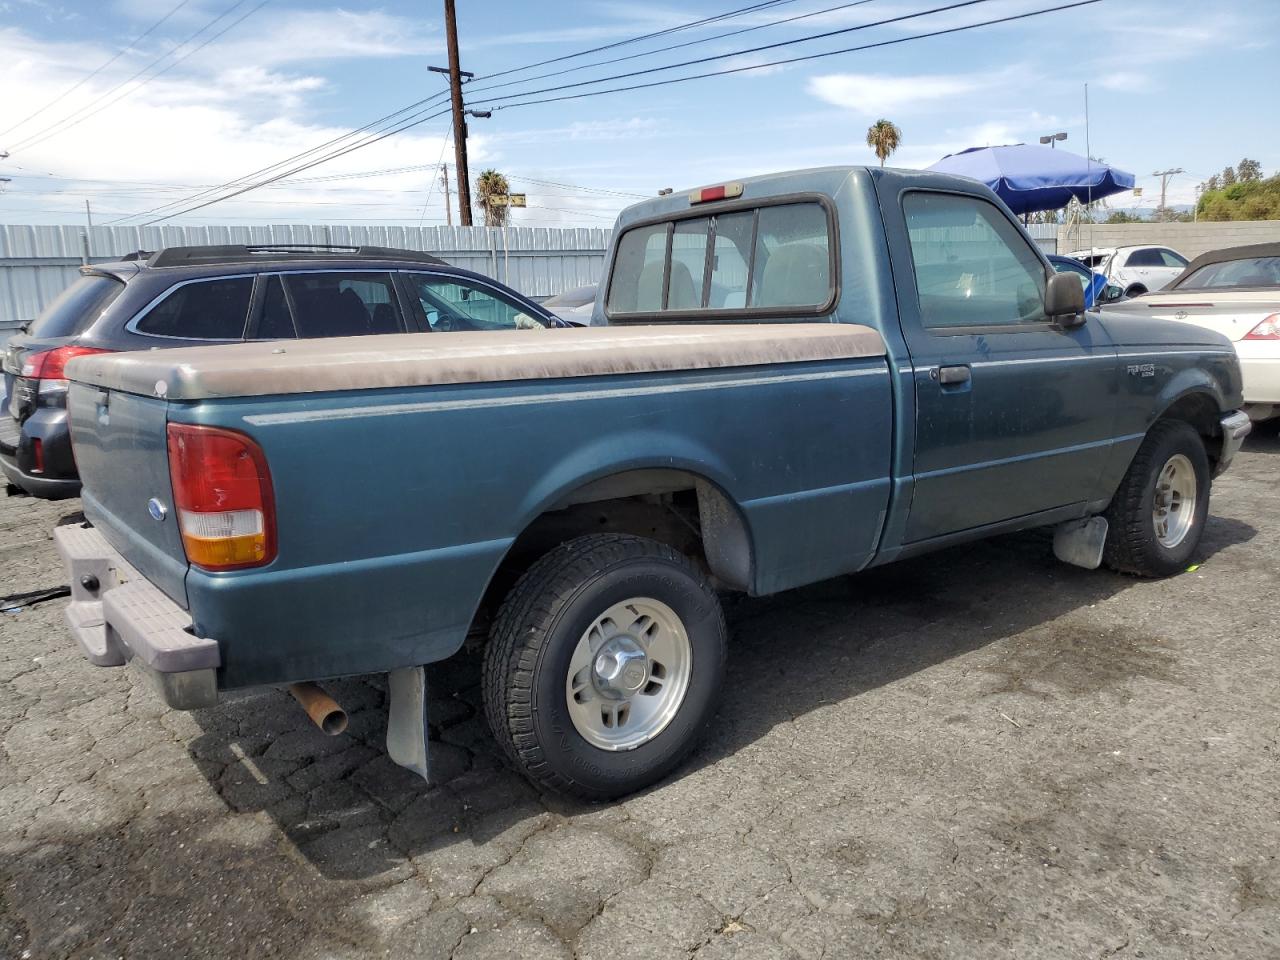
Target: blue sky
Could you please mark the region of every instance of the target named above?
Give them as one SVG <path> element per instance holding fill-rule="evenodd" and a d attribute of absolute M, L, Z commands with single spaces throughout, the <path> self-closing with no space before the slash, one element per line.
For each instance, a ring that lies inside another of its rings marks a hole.
<path fill-rule="evenodd" d="M 1190 203 L 1197 182 L 1246 155 L 1259 160 L 1268 175 L 1280 168 L 1280 131 L 1272 101 L 1280 3 L 1242 0 L 1108 0 L 1080 9 L 794 64 L 616 94 L 525 107 L 501 96 L 705 57 L 722 59 L 598 86 L 639 83 L 896 39 L 1050 7 L 1069 0 L 988 0 L 877 26 L 871 23 L 951 5 L 957 0 L 777 0 L 763 9 L 659 38 L 486 80 L 491 75 L 745 7 L 746 0 L 669 3 L 579 2 L 541 3 L 458 0 L 463 67 L 478 75 L 467 94 L 472 108 L 498 107 L 491 118 L 470 120 L 472 173 L 493 165 L 529 196 L 530 208 L 513 214 L 518 225 L 604 226 L 635 197 L 763 172 L 827 164 L 876 162 L 864 142 L 867 125 L 884 115 L 902 127 L 904 143 L 891 164 L 919 168 L 963 147 L 1023 141 L 1067 131 L 1066 149 L 1085 152 L 1085 83 L 1089 85 L 1091 153 L 1138 175 L 1142 199 L 1117 198 L 1116 205 L 1153 207 L 1158 201 L 1157 169 L 1181 167 L 1188 172 L 1170 180 L 1170 203 Z M 0 0 L 0 124 L 1 163 L 0 223 L 82 222 L 86 198 L 97 221 L 131 223 L 191 205 L 177 201 L 285 159 L 444 88 L 443 79 L 425 68 L 445 62 L 441 3 L 239 0 L 176 0 Z M 280 182 L 177 218 L 184 223 L 353 222 L 436 224 L 446 220 L 436 164 L 453 161 L 447 114 Z M 743 49 L 856 26 L 863 29 L 755 54 L 737 55 Z M 130 50 L 129 42 L 168 13 L 168 19 Z M 660 55 L 648 52 L 675 42 L 692 44 Z M 751 27 L 751 32 L 717 39 L 713 35 Z M 196 45 L 231 26 L 201 50 Z"/>

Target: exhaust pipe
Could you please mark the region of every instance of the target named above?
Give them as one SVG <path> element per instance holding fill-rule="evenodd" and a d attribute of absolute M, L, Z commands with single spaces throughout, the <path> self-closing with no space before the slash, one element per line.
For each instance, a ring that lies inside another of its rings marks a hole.
<path fill-rule="evenodd" d="M 335 736 L 344 732 L 348 724 L 347 714 L 339 705 L 314 682 L 301 682 L 288 685 L 289 692 L 305 710 L 310 718 L 322 732 L 330 736 Z"/>

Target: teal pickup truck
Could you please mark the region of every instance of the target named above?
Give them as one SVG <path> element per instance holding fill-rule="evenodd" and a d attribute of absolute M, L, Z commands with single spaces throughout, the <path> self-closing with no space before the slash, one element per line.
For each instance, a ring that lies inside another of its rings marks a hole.
<path fill-rule="evenodd" d="M 93 663 L 141 667 L 174 708 L 210 707 L 225 689 L 287 684 L 325 725 L 335 718 L 314 682 L 350 674 L 388 674 L 388 751 L 397 762 L 427 775 L 425 665 L 455 654 L 469 635 L 487 636 L 483 685 L 489 723 L 513 762 L 541 786 L 591 799 L 622 796 L 671 772 L 714 713 L 730 648 L 719 593 L 768 594 L 1010 530 L 1051 525 L 1060 559 L 1152 577 L 1177 573 L 1193 558 L 1205 524 L 1212 478 L 1227 467 L 1247 432 L 1237 358 L 1225 337 L 1192 325 L 1086 313 L 1078 280 L 1055 272 L 999 200 L 979 183 L 931 173 L 840 167 L 760 177 L 645 201 L 620 215 L 592 328 L 258 343 L 76 358 L 68 367 L 70 419 L 88 523 L 55 531 L 73 584 L 68 622 Z"/>

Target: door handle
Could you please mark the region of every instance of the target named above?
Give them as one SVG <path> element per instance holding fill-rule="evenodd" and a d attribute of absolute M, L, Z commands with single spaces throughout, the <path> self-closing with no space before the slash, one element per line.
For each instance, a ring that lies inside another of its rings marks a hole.
<path fill-rule="evenodd" d="M 970 382 L 971 372 L 969 367 L 965 365 L 949 365 L 934 368 L 930 371 L 932 378 L 936 379 L 941 385 L 956 385 Z"/>

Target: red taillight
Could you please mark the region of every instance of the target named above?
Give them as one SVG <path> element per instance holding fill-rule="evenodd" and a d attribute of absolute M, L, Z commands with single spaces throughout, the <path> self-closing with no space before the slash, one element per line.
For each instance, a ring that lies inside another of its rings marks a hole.
<path fill-rule="evenodd" d="M 42 440 L 39 437 L 32 439 L 32 452 L 33 462 L 32 473 L 44 473 L 44 466 Z"/>
<path fill-rule="evenodd" d="M 689 195 L 690 204 L 695 204 L 740 197 L 743 193 L 743 184 L 739 182 L 731 183 L 701 188 L 693 191 Z"/>
<path fill-rule="evenodd" d="M 45 380 L 65 380 L 65 366 L 74 357 L 113 352 L 105 349 L 71 346 L 65 346 L 33 354 L 24 359 L 21 376 L 29 378 Z"/>
<path fill-rule="evenodd" d="M 250 437 L 239 432 L 211 427 L 171 423 L 167 427 L 169 464 L 177 517 L 188 561 L 205 569 L 216 571 L 258 566 L 271 562 L 276 554 L 275 515 L 271 478 L 263 451 Z"/>
<path fill-rule="evenodd" d="M 1259 323 L 1242 338 L 1248 340 L 1280 340 L 1280 314 L 1272 314 Z"/>

